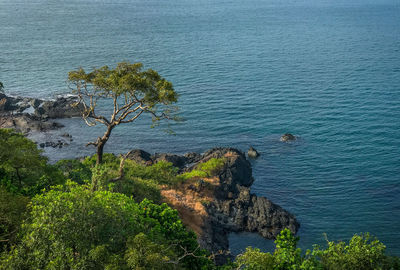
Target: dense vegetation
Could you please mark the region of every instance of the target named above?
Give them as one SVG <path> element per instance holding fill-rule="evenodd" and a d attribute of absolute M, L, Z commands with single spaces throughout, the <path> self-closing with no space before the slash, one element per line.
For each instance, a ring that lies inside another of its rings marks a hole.
<path fill-rule="evenodd" d="M 210 177 L 224 165 L 224 159 L 212 159 L 200 165 L 190 173 L 179 174 L 177 169 L 167 162 L 159 162 L 150 166 L 145 166 L 129 160 L 125 160 L 123 177 L 119 179 L 121 158 L 111 154 L 104 154 L 102 164 L 96 164 L 96 156 L 86 158 L 82 160 L 62 160 L 51 166 L 35 144 L 21 135 L 10 130 L 0 129 L 0 269 L 216 269 L 209 254 L 198 246 L 195 234 L 184 227 L 176 211 L 162 202 L 161 187 L 173 187 L 190 178 Z M 257 249 L 250 247 L 229 264 L 219 267 L 224 269 L 400 269 L 399 259 L 385 255 L 385 246 L 376 239 L 367 234 L 354 236 L 349 243 L 341 242 L 328 242 L 326 248 L 316 246 L 310 251 L 302 252 L 297 246 L 298 239 L 288 230 L 283 230 L 276 240 L 276 250 L 272 253 L 264 253 Z"/>

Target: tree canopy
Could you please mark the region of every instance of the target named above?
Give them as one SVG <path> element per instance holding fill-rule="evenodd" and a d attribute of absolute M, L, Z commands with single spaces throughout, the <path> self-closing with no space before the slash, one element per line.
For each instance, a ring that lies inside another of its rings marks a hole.
<path fill-rule="evenodd" d="M 110 136 L 112 131 L 117 125 L 134 122 L 138 118 L 144 113 L 150 114 L 154 122 L 165 119 L 168 120 L 177 120 L 176 115 L 177 107 L 172 105 L 177 102 L 178 96 L 173 87 L 172 83 L 163 78 L 155 71 L 151 69 L 143 70 L 143 65 L 140 63 L 131 64 L 127 62 L 118 63 L 115 69 L 111 69 L 107 66 L 93 69 L 91 72 L 87 72 L 82 68 L 69 72 L 68 79 L 72 86 L 73 93 L 77 94 L 79 101 L 76 105 L 81 106 L 82 112 L 82 116 L 88 126 L 93 126 L 99 123 L 106 126 L 106 131 L 102 137 L 98 137 L 96 141 L 87 144 L 97 146 L 97 165 L 102 162 L 103 149 Z M 105 115 L 99 111 L 101 100 L 109 100 L 111 109 L 110 115 Z"/>
<path fill-rule="evenodd" d="M 52 184 L 58 184 L 63 178 L 59 171 L 51 165 L 47 164 L 47 158 L 42 155 L 42 150 L 38 149 L 36 144 L 27 138 L 22 134 L 16 132 L 10 129 L 0 129 L 0 180 L 2 185 L 8 186 L 9 189 L 17 189 L 23 193 L 32 195 L 38 192 L 43 188 L 48 187 Z"/>
<path fill-rule="evenodd" d="M 198 246 L 194 232 L 187 231 L 178 216 L 177 211 L 172 209 L 165 204 L 157 205 L 147 200 L 143 200 L 140 204 L 123 194 L 106 191 L 91 191 L 86 187 L 71 182 L 65 186 L 59 186 L 45 194 L 39 195 L 33 198 L 30 218 L 23 225 L 23 237 L 21 243 L 3 259 L 4 269 L 174 269 L 187 268 L 198 269 L 210 263 L 205 254 Z"/>

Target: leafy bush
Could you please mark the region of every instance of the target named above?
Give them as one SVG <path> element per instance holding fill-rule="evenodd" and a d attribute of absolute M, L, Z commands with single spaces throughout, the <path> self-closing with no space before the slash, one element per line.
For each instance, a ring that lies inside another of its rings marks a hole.
<path fill-rule="evenodd" d="M 236 262 L 238 266 L 237 268 L 239 269 L 260 270 L 272 270 L 274 269 L 275 261 L 273 255 L 269 253 L 264 253 L 260 251 L 260 249 L 249 247 L 248 247 L 244 253 L 240 255 L 236 258 Z"/>
<path fill-rule="evenodd" d="M 354 235 L 347 246 L 345 242 L 340 241 L 336 243 L 332 241 L 328 241 L 328 246 L 325 250 L 320 248 L 319 246 L 315 246 L 314 250 L 314 254 L 319 257 L 325 269 L 346 269 L 350 270 L 363 269 L 367 270 L 370 269 L 390 269 L 387 264 L 388 262 L 385 252 L 385 245 L 377 239 L 370 236 L 371 235 L 367 233 L 362 235 Z"/>
<path fill-rule="evenodd" d="M 63 172 L 63 173 L 66 178 L 71 180 L 77 183 L 82 184 L 86 182 L 90 182 L 90 181 L 92 177 L 92 172 L 89 166 L 86 165 L 78 160 L 73 159 L 71 160 L 61 160 L 56 163 L 56 167 Z"/>
<path fill-rule="evenodd" d="M 47 158 L 42 155 L 42 151 L 38 149 L 36 144 L 22 135 L 10 129 L 0 129 L 0 169 L 1 185 L 10 191 L 17 192 L 27 195 L 32 196 L 38 193 L 43 189 L 49 189 L 51 185 L 64 183 L 65 179 L 61 172 L 55 166 L 47 164 Z"/>
<path fill-rule="evenodd" d="M 136 177 L 126 178 L 120 181 L 117 181 L 113 186 L 112 191 L 122 193 L 128 196 L 132 196 L 136 202 L 140 202 L 144 199 L 148 199 L 157 203 L 161 203 L 161 194 L 159 185 L 155 181 Z"/>
<path fill-rule="evenodd" d="M 307 250 L 304 257 L 301 254 L 301 250 L 296 247 L 299 238 L 294 236 L 288 229 L 283 229 L 276 239 L 276 248 L 273 254 L 261 252 L 259 249 L 247 248 L 245 252 L 237 257 L 235 262 L 240 269 L 263 269 L 286 270 L 290 269 L 297 270 L 314 270 L 318 269 L 335 270 L 363 270 L 382 269 L 380 270 L 400 269 L 400 259 L 396 257 L 392 257 L 385 255 L 385 246 L 375 238 L 372 238 L 368 233 L 363 235 L 354 235 L 348 245 L 344 242 L 328 242 L 328 247 L 322 250 L 319 246 L 315 245 L 313 251 Z"/>
<path fill-rule="evenodd" d="M 23 219 L 24 219 L 27 205 L 29 201 L 29 198 L 18 194 L 14 194 L 9 192 L 4 188 L 0 187 L 0 253 L 5 250 L 16 242 L 19 229 Z"/>
<path fill-rule="evenodd" d="M 152 180 L 156 183 L 163 184 L 172 185 L 180 181 L 178 177 L 178 168 L 174 167 L 172 163 L 164 161 L 160 161 L 155 164 L 151 166 L 145 166 L 134 162 L 130 160 L 126 160 L 124 170 L 125 168 L 125 176 L 128 178 L 138 178 Z"/>
<path fill-rule="evenodd" d="M 163 258 L 167 256 L 166 260 L 157 263 L 163 263 L 166 268 L 171 262 L 176 262 L 177 267 L 189 267 L 198 269 L 210 262 L 203 256 L 204 252 L 198 249 L 194 233 L 186 231 L 176 212 L 165 204 L 156 205 L 146 199 L 140 204 L 122 194 L 105 191 L 97 191 L 91 192 L 88 187 L 78 185 L 69 181 L 66 186 L 58 186 L 53 190 L 33 198 L 31 216 L 23 224 L 21 243 L 2 259 L 0 269 L 133 269 L 143 269 L 154 261 L 149 258 L 142 260 L 137 260 L 137 251 L 132 251 L 141 241 L 153 249 L 169 249 L 170 252 L 162 253 Z M 195 253 L 196 257 L 185 254 L 184 250 Z M 146 238 L 141 237 L 140 233 L 146 233 Z"/>

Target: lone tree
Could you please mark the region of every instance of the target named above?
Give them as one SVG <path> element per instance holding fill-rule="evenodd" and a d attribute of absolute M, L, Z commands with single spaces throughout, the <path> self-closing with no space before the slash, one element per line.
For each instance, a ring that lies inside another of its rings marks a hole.
<path fill-rule="evenodd" d="M 168 120 L 176 120 L 175 112 L 178 110 L 173 104 L 177 102 L 178 95 L 174 90 L 172 83 L 163 78 L 155 71 L 151 69 L 142 71 L 142 63 L 137 63 L 131 64 L 127 62 L 118 63 L 116 69 L 110 69 L 107 65 L 88 73 L 82 68 L 69 72 L 68 80 L 72 85 L 73 93 L 77 94 L 78 98 L 77 106 L 81 106 L 82 116 L 88 126 L 93 126 L 100 123 L 106 126 L 106 132 L 94 142 L 90 142 L 86 145 L 93 145 L 97 147 L 97 159 L 96 164 L 102 164 L 103 149 L 110 136 L 113 129 L 118 125 L 133 122 L 143 113 L 147 113 L 151 115 L 154 122 L 165 119 Z M 112 107 L 109 118 L 104 115 L 98 113 L 99 100 L 108 100 L 112 101 Z"/>

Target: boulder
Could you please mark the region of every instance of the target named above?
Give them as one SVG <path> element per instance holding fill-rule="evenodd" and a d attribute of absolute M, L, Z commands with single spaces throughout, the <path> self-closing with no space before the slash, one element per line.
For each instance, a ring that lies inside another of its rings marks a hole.
<path fill-rule="evenodd" d="M 135 149 L 131 151 L 127 157 L 127 159 L 129 159 L 136 162 L 136 163 L 143 164 L 151 164 L 153 163 L 150 153 L 144 151 L 139 149 Z"/>
<path fill-rule="evenodd" d="M 186 159 L 184 156 L 180 156 L 175 154 L 163 153 L 156 153 L 153 157 L 152 155 L 152 160 L 156 163 L 160 161 L 164 161 L 172 163 L 173 166 L 176 167 L 181 168 L 185 167 L 186 163 Z"/>
<path fill-rule="evenodd" d="M 248 157 L 251 158 L 255 159 L 256 158 L 260 155 L 258 151 L 252 147 L 250 147 L 248 151 Z"/>
<path fill-rule="evenodd" d="M 283 134 L 280 138 L 280 141 L 285 142 L 293 141 L 296 140 L 296 136 L 293 136 L 295 135 L 288 133 Z"/>

